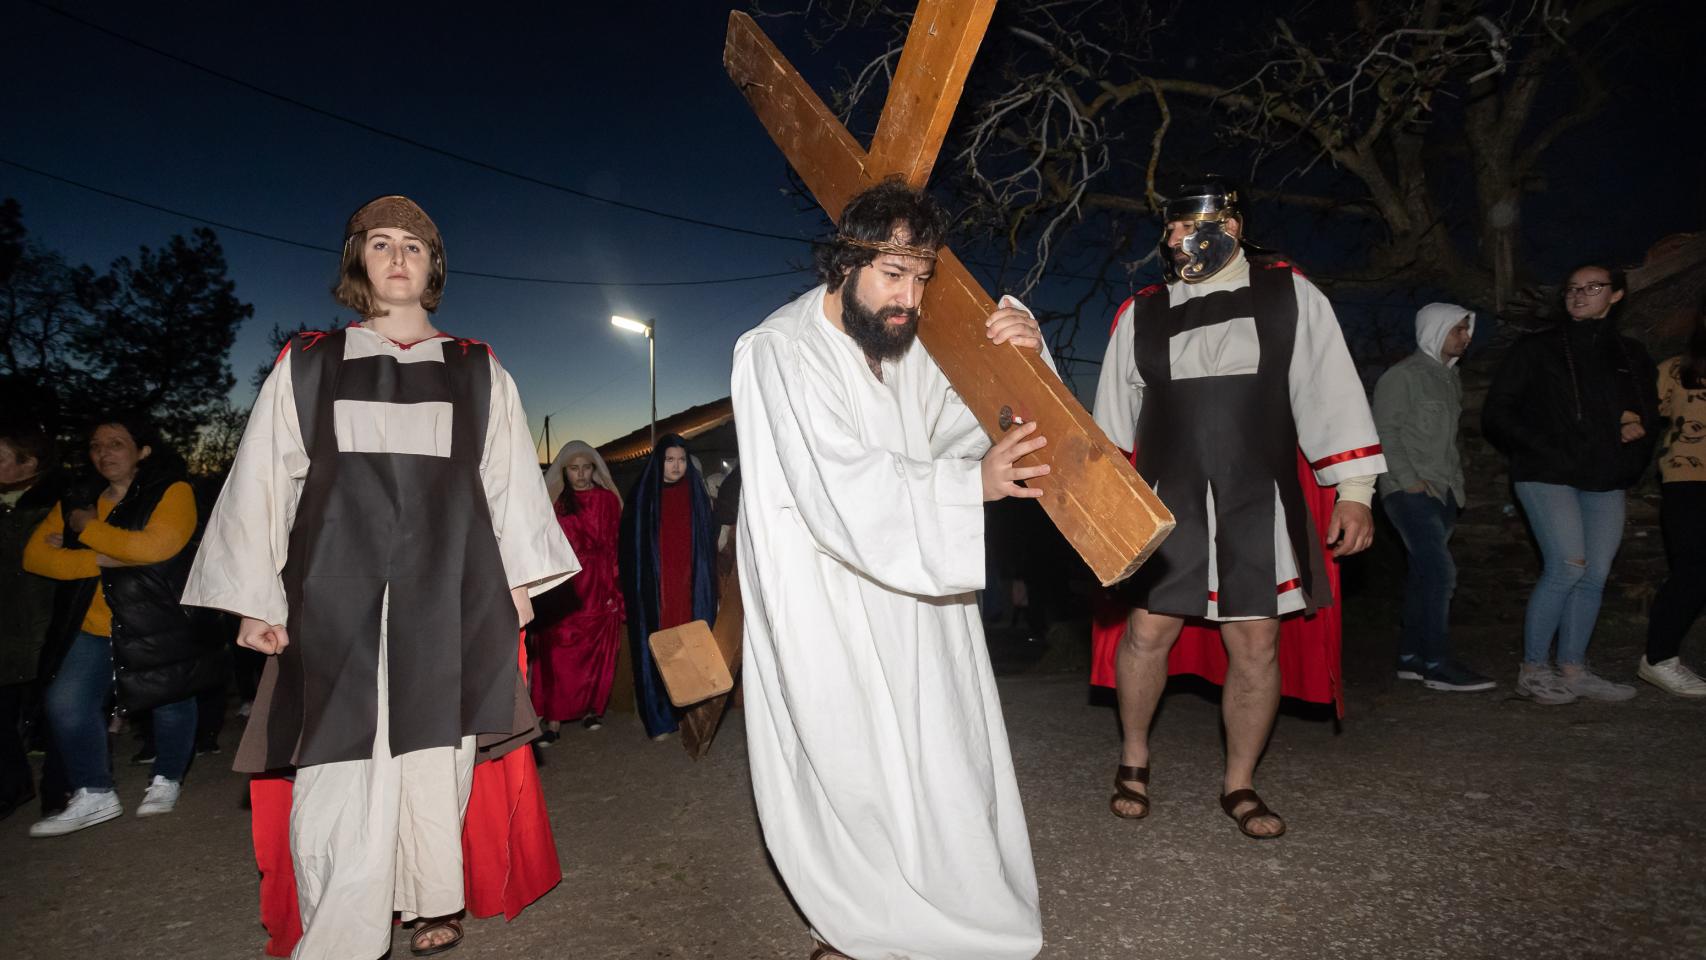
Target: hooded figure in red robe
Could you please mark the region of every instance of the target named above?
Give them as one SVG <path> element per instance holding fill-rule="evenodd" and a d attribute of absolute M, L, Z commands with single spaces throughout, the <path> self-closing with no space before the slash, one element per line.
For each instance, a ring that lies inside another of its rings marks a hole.
<path fill-rule="evenodd" d="M 582 565 L 582 571 L 569 581 L 540 596 L 534 603 L 535 619 L 527 629 L 533 663 L 531 691 L 534 709 L 546 723 L 545 743 L 555 738 L 558 723 L 584 719 L 589 729 L 598 727 L 608 704 L 620 647 L 624 608 L 617 561 L 622 505 L 607 467 L 595 449 L 580 440 L 565 444 L 546 474 L 547 491 L 552 495 L 556 518 Z"/>

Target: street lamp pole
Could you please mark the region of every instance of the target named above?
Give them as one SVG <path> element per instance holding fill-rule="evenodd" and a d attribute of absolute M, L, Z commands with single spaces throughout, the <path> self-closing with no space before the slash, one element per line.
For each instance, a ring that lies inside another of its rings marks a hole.
<path fill-rule="evenodd" d="M 612 315 L 611 320 L 612 325 L 624 330 L 645 336 L 648 341 L 648 364 L 650 383 L 650 437 L 651 447 L 655 452 L 657 419 L 656 410 L 655 319 L 643 322 L 619 315 Z"/>
<path fill-rule="evenodd" d="M 655 346 L 656 342 L 654 326 L 649 325 L 647 334 L 648 348 L 648 364 L 650 384 L 650 447 L 655 453 L 657 437 L 656 432 L 657 420 L 656 397 Z"/>

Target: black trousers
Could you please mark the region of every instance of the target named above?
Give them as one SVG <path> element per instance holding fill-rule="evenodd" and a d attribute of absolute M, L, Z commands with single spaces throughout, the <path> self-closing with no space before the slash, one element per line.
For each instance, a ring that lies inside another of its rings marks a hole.
<path fill-rule="evenodd" d="M 1656 663 L 1678 655 L 1682 639 L 1706 605 L 1706 481 L 1682 481 L 1662 483 L 1661 527 L 1669 565 L 1669 575 L 1655 597 L 1650 613 L 1646 656 L 1649 663 Z"/>
<path fill-rule="evenodd" d="M 22 731 L 23 705 L 31 684 L 27 682 L 0 686 L 0 805 L 6 805 L 30 795 L 34 792 L 33 776 Z"/>

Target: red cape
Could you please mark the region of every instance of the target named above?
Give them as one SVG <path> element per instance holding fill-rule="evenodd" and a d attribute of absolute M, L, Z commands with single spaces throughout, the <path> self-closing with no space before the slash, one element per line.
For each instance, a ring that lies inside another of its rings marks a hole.
<path fill-rule="evenodd" d="M 1342 684 L 1340 580 L 1338 565 L 1325 548 L 1326 532 L 1335 502 L 1334 490 L 1319 485 L 1300 451 L 1298 465 L 1300 484 L 1326 551 L 1327 587 L 1333 602 L 1310 615 L 1295 614 L 1281 619 L 1278 655 L 1282 681 L 1281 695 L 1311 702 L 1333 704 L 1341 717 L 1344 711 Z M 1211 621 L 1188 620 L 1169 657 L 1168 674 L 1193 674 L 1223 686 L 1228 662 L 1218 629 Z M 1128 607 L 1104 593 L 1093 609 L 1092 628 L 1093 653 L 1091 683 L 1097 686 L 1115 687 L 1115 653 L 1125 631 Z"/>
<path fill-rule="evenodd" d="M 464 876 L 466 909 L 473 916 L 483 918 L 502 913 L 509 921 L 560 882 L 562 873 L 531 749 L 523 747 L 475 766 L 463 835 Z M 292 781 L 285 776 L 263 775 L 251 779 L 252 833 L 257 865 L 261 874 L 260 901 L 262 923 L 268 933 L 267 954 L 286 958 L 302 934 L 289 839 Z M 520 667 L 526 675 L 525 653 Z"/>

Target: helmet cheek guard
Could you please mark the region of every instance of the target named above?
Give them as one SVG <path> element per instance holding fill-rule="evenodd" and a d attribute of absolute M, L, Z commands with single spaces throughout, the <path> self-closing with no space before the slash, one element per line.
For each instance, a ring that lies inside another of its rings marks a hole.
<path fill-rule="evenodd" d="M 1239 249 L 1239 240 L 1226 233 L 1224 221 L 1202 221 L 1197 223 L 1194 231 L 1185 236 L 1181 252 L 1186 253 L 1189 258 L 1179 271 L 1180 278 L 1189 283 L 1197 282 L 1210 278 L 1230 263 Z"/>

